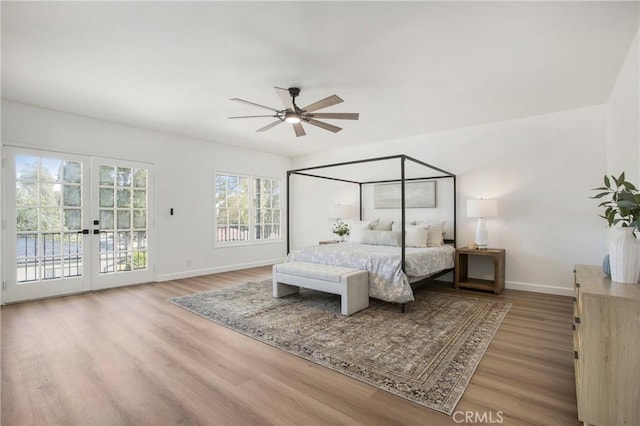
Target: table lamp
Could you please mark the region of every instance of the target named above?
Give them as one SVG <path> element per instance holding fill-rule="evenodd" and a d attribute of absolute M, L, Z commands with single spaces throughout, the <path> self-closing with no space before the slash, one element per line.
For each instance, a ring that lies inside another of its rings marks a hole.
<path fill-rule="evenodd" d="M 488 232 L 485 220 L 485 218 L 497 216 L 497 200 L 493 199 L 481 199 L 477 200 L 467 200 L 467 217 L 472 218 L 478 218 L 477 226 L 475 234 L 475 242 L 479 250 L 488 248 Z"/>

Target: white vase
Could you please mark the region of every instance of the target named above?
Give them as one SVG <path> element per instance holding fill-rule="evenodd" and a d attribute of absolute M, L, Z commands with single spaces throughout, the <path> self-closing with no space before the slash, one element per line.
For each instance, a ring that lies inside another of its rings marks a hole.
<path fill-rule="evenodd" d="M 610 244 L 609 250 L 611 277 L 613 281 L 624 283 L 637 283 L 640 275 L 640 242 L 634 237 L 634 227 L 622 227 L 616 228 L 616 236 Z"/>

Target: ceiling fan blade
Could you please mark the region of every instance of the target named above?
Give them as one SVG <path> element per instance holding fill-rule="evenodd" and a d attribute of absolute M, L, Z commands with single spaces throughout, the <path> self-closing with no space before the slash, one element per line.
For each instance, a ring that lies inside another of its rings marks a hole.
<path fill-rule="evenodd" d="M 290 94 L 288 89 L 278 88 L 280 87 L 274 87 L 283 104 L 285 108 L 295 112 L 296 110 L 293 104 L 293 100 Z"/>
<path fill-rule="evenodd" d="M 357 120 L 359 119 L 359 113 L 313 113 L 309 115 L 313 118 L 334 119 Z"/>
<path fill-rule="evenodd" d="M 333 95 L 313 103 L 303 108 L 302 109 L 308 112 L 314 111 L 334 105 L 345 101 L 336 95 Z"/>
<path fill-rule="evenodd" d="M 339 132 L 342 128 L 310 118 L 304 121 L 308 122 L 308 123 L 313 125 L 335 133 Z"/>
<path fill-rule="evenodd" d="M 277 112 L 279 112 L 280 111 L 274 108 L 262 105 L 252 102 L 237 98 L 231 98 L 232 101 L 235 101 L 258 107 L 268 109 Z"/>
<path fill-rule="evenodd" d="M 229 119 L 248 118 L 268 117 L 277 117 L 277 115 L 254 115 L 250 116 L 236 116 L 228 117 Z"/>
<path fill-rule="evenodd" d="M 274 122 L 273 122 L 268 125 L 256 130 L 256 132 L 263 132 L 268 130 L 283 122 L 283 120 L 278 120 Z"/>
<path fill-rule="evenodd" d="M 302 123 L 294 123 L 293 126 L 296 136 L 298 137 L 306 135 L 306 134 L 301 124 Z"/>

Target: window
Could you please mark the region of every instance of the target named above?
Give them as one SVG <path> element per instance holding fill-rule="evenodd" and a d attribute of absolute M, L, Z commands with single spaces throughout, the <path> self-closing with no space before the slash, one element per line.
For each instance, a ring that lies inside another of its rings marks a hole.
<path fill-rule="evenodd" d="M 256 240 L 265 239 L 280 239 L 280 183 L 278 180 L 259 178 L 254 178 L 254 192 L 253 197 L 254 201 L 253 205 L 254 211 L 254 227 L 255 231 L 254 236 Z"/>
<path fill-rule="evenodd" d="M 279 180 L 222 173 L 216 173 L 215 180 L 216 242 L 231 243 L 267 240 L 276 240 L 281 238 L 281 219 L 280 196 L 281 184 Z"/>

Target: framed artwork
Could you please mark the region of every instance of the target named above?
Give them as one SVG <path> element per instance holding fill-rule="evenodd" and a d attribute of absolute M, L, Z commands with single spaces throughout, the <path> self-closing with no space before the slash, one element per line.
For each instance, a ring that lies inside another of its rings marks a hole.
<path fill-rule="evenodd" d="M 405 182 L 405 208 L 436 208 L 436 181 L 412 181 L 410 182 Z M 374 208 L 378 209 L 393 208 L 401 208 L 401 183 L 386 183 L 384 184 L 378 184 L 374 185 Z"/>

